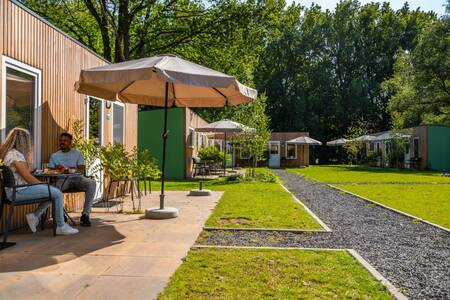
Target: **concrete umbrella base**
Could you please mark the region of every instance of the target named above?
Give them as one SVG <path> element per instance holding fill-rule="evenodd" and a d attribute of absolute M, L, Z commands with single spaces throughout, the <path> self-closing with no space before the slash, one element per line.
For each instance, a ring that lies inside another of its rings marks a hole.
<path fill-rule="evenodd" d="M 205 189 L 193 189 L 193 191 L 192 189 L 188 195 L 191 196 L 210 196 L 211 194 L 211 190 Z"/>
<path fill-rule="evenodd" d="M 150 219 L 167 219 L 174 218 L 178 217 L 179 213 L 178 214 L 178 209 L 173 207 L 166 207 L 162 209 L 158 208 L 149 208 L 145 210 L 145 218 Z"/>

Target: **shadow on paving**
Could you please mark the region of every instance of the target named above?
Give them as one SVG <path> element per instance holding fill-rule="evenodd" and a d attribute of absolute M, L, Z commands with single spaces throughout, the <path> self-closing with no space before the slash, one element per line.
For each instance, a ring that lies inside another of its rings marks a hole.
<path fill-rule="evenodd" d="M 44 231 L 39 231 L 35 234 L 31 234 L 28 230 L 24 229 L 19 231 L 15 231 L 10 237 L 11 241 L 17 242 L 17 245 L 10 248 L 5 249 L 0 252 L 0 273 L 9 272 L 31 271 L 55 265 L 72 260 L 90 253 L 122 243 L 125 236 L 118 232 L 114 226 L 107 220 L 98 218 L 92 218 L 92 222 L 93 226 L 79 234 L 68 236 L 59 236 L 53 237 L 51 227 L 47 227 Z"/>
<path fill-rule="evenodd" d="M 201 243 L 214 245 L 255 246 L 321 248 L 346 248 L 355 249 L 361 255 L 392 283 L 411 299 L 450 299 L 450 233 L 425 223 L 415 221 L 408 217 L 362 200 L 354 196 L 339 192 L 325 185 L 308 181 L 297 175 L 281 170 L 275 170 L 289 190 L 293 193 L 334 231 L 330 233 L 299 233 L 270 231 L 266 232 L 237 232 L 223 231 L 207 232 Z"/>

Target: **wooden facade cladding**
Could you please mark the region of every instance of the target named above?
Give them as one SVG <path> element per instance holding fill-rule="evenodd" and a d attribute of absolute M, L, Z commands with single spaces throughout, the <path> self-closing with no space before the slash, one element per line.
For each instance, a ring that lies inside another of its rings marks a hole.
<path fill-rule="evenodd" d="M 195 129 L 199 127 L 206 126 L 208 123 L 193 111 L 189 108 L 185 108 L 185 139 L 184 137 L 185 143 L 185 176 L 187 178 L 191 178 L 193 175 L 193 158 L 198 155 L 199 146 L 201 137 L 201 133 L 195 132 L 194 148 L 188 145 L 189 133 L 189 128 Z"/>
<path fill-rule="evenodd" d="M 10 58 L 40 70 L 41 74 L 41 84 L 40 88 L 41 100 L 40 106 L 41 124 L 40 132 L 41 142 L 38 146 L 41 150 L 41 162 L 47 162 L 50 154 L 58 149 L 58 140 L 59 134 L 67 130 L 70 120 L 77 119 L 85 119 L 85 95 L 78 94 L 74 89 L 74 85 L 78 78 L 81 70 L 107 64 L 108 62 L 68 36 L 64 33 L 30 11 L 17 2 L 9 0 L 0 0 L 0 55 Z M 125 105 L 125 143 L 128 149 L 137 145 L 137 105 Z M 112 113 L 111 109 L 105 109 L 104 114 L 103 142 L 108 145 L 112 140 L 112 125 L 108 114 Z M 23 214 L 32 209 L 28 208 L 18 209 L 18 216 L 14 221 L 15 228 L 24 224 Z M 70 200 L 65 204 L 72 203 L 74 207 L 79 207 L 79 202 Z M 2 63 L 0 59 L 0 77 L 3 81 L 5 74 L 2 74 Z M 1 84 L 0 86 L 0 95 L 3 95 Z"/>

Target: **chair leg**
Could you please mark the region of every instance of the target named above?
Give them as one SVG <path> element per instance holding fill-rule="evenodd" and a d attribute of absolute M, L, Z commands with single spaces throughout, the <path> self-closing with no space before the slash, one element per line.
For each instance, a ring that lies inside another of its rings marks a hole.
<path fill-rule="evenodd" d="M 8 243 L 7 240 L 9 234 L 9 230 L 11 226 L 13 213 L 14 213 L 14 206 L 11 202 L 9 212 L 7 219 L 6 227 L 5 230 L 2 244 L 0 248 L 3 249 L 16 244 L 14 243 Z"/>
<path fill-rule="evenodd" d="M 52 202 L 52 219 L 53 227 L 52 225 L 53 232 L 53 236 L 56 236 L 56 230 L 57 226 L 56 219 L 55 206 L 53 200 Z"/>
<path fill-rule="evenodd" d="M 42 214 L 41 219 L 41 231 L 43 231 L 44 230 L 44 226 L 47 219 L 49 209 L 47 208 L 45 212 Z"/>
<path fill-rule="evenodd" d="M 72 219 L 68 213 L 65 208 L 63 210 L 64 214 L 72 224 L 74 226 L 76 226 L 76 224 L 74 220 Z"/>

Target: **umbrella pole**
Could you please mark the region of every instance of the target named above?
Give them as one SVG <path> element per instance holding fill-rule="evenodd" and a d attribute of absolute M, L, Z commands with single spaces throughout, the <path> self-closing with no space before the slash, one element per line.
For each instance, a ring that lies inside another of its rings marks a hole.
<path fill-rule="evenodd" d="M 226 150 L 226 142 L 227 136 L 225 131 L 224 133 L 224 165 L 223 163 L 224 171 L 224 175 L 226 175 L 226 153 L 227 155 Z"/>
<path fill-rule="evenodd" d="M 167 136 L 168 134 L 167 129 L 167 125 L 168 103 L 168 87 L 169 83 L 167 81 L 165 84 L 165 95 L 164 116 L 164 127 L 162 136 L 163 142 L 162 163 L 162 169 L 161 184 L 160 205 L 160 209 L 164 209 L 164 204 L 165 196 L 164 191 L 165 185 L 164 187 L 165 181 L 165 169 L 166 149 Z"/>

